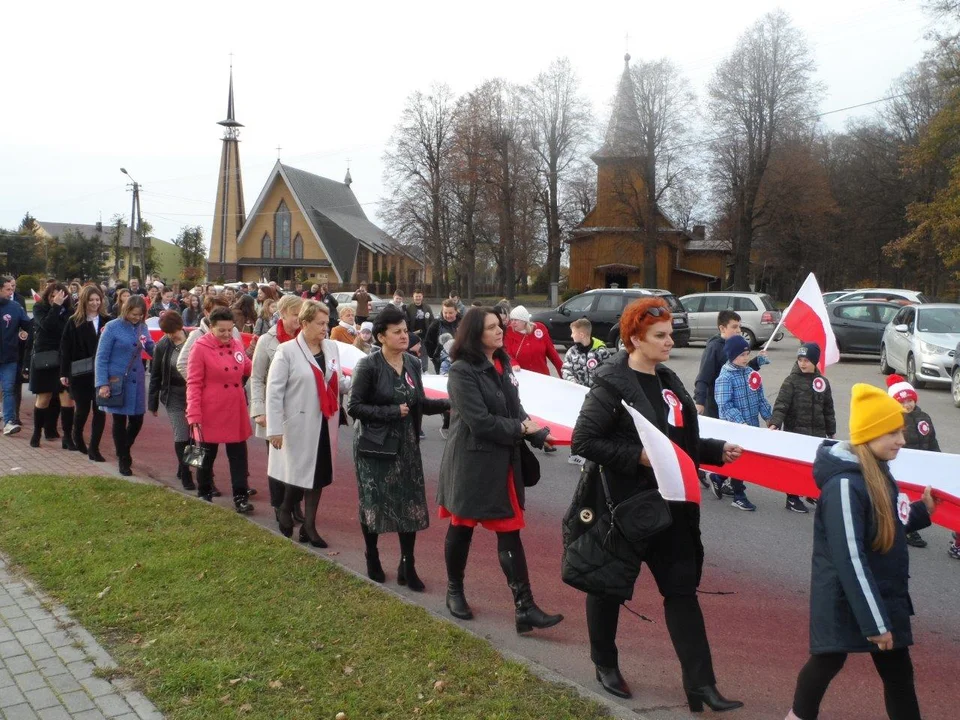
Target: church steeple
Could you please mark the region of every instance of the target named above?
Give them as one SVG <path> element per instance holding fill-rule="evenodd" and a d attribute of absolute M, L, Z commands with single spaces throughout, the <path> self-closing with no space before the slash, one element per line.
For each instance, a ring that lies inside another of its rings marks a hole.
<path fill-rule="evenodd" d="M 642 131 L 636 104 L 635 88 L 629 66 L 631 57 L 628 52 L 624 57 L 624 66 L 603 146 L 590 157 L 596 162 L 605 159 L 635 159 L 642 155 Z"/>
<path fill-rule="evenodd" d="M 231 63 L 228 98 L 227 118 L 216 123 L 224 127 L 216 200 L 207 271 L 207 279 L 239 280 L 237 239 L 245 222 L 245 212 L 239 156 L 239 128 L 244 126 L 235 120 L 232 68 Z"/>

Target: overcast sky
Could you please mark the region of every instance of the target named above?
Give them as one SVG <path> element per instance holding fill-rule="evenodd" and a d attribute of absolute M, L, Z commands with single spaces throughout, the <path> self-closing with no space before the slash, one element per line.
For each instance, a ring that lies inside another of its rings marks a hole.
<path fill-rule="evenodd" d="M 172 0 L 157 3 L 51 1 L 40 3 L 5 3 L 0 62 L 4 110 L 0 114 L 0 227 L 14 228 L 27 210 L 40 220 L 88 223 L 131 211 L 122 165 L 143 185 L 141 208 L 160 238 L 172 239 L 184 224 L 201 224 L 209 239 L 221 143 L 218 122 L 225 117 L 230 53 L 233 57 L 237 121 L 243 123 L 240 151 L 247 206 L 250 210 L 281 147 L 283 163 L 341 180 L 349 162 L 356 194 L 372 219 L 383 191 L 381 158 L 408 94 L 443 81 L 459 94 L 487 79 L 500 76 L 517 83 L 527 82 L 557 57 L 568 55 L 599 118 L 605 117 L 620 74 L 626 47 L 635 59 L 668 56 L 679 64 L 701 96 L 717 62 L 731 51 L 741 33 L 761 15 L 779 5 L 807 35 L 825 90 L 822 112 L 884 98 L 893 80 L 921 58 L 930 21 L 917 0 L 752 0 L 664 2 L 637 1 L 491 0 L 481 3 L 423 1 L 348 3 L 275 1 L 267 4 L 227 3 Z M 826 127 L 840 130 L 851 116 L 874 114 L 876 106 L 824 117 Z"/>

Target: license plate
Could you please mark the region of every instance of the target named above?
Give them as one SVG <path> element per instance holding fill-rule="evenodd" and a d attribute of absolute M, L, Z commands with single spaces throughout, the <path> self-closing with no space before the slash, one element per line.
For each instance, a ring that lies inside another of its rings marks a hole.
<path fill-rule="evenodd" d="M 683 320 L 682 318 L 674 317 L 673 320 L 673 325 L 682 325 L 684 321 Z"/>

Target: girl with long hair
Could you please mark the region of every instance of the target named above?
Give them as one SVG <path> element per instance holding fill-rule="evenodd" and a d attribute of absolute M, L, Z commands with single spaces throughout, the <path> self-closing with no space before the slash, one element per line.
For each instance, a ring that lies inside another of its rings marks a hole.
<path fill-rule="evenodd" d="M 35 448 L 40 447 L 41 434 L 48 420 L 47 413 L 56 411 L 50 409 L 53 396 L 59 395 L 60 418 L 64 433 L 62 439 L 62 449 L 77 450 L 71 437 L 74 418 L 74 402 L 61 382 L 60 363 L 46 364 L 51 352 L 59 354 L 63 333 L 73 312 L 72 303 L 67 286 L 61 283 L 51 283 L 44 290 L 41 301 L 34 306 L 33 312 L 35 333 L 30 373 L 29 388 L 35 395 L 34 430 L 29 444 Z M 49 426 L 55 428 L 55 419 Z"/>

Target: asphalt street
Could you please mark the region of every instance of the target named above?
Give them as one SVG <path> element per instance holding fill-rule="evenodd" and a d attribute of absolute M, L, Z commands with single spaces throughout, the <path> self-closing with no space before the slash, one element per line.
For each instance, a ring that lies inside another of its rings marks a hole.
<path fill-rule="evenodd" d="M 763 488 L 747 488 L 758 512 L 741 512 L 707 494 L 702 503 L 702 533 L 707 555 L 701 594 L 720 690 L 747 703 L 745 708 L 730 716 L 743 719 L 782 718 L 790 706 L 796 675 L 807 658 L 809 581 L 813 514 L 799 515 L 784 510 L 784 496 Z M 588 653 L 582 594 L 560 583 L 560 522 L 577 481 L 579 468 L 566 462 L 570 452 L 564 447 L 552 456 L 540 455 L 544 479 L 527 494 L 527 528 L 523 531 L 535 597 L 545 610 L 564 613 L 567 619 L 554 629 L 519 637 L 513 629 L 511 597 L 497 562 L 495 536 L 479 529 L 475 535 L 465 587 L 476 618 L 469 622 L 453 621 L 444 608 L 443 542 L 447 524 L 436 518 L 433 500 L 444 442 L 439 435 L 440 417 L 425 421 L 426 438 L 421 445 L 434 522 L 418 539 L 417 567 L 428 588 L 421 595 L 395 585 L 395 567 L 399 554 L 395 537 L 381 537 L 381 553 L 387 573 L 386 589 L 487 639 L 506 654 L 517 656 L 560 678 L 599 692 Z M 960 653 L 960 622 L 955 614 L 960 593 L 960 563 L 947 557 L 948 532 L 935 526 L 923 533 L 930 547 L 911 550 L 911 591 L 916 611 L 914 661 L 923 716 L 929 720 L 953 718 L 960 703 L 960 688 L 956 675 Z M 642 573 L 631 607 L 641 618 L 622 611 L 619 636 L 621 669 L 634 691 L 634 700 L 620 702 L 604 695 L 625 716 L 664 720 L 695 717 L 686 710 L 677 661 L 664 626 L 661 600 L 647 572 Z M 322 499 L 317 525 L 331 548 L 318 553 L 359 573 L 364 573 L 363 545 L 357 521 L 357 495 L 351 451 L 352 429 L 342 428 L 334 482 Z M 820 717 L 848 720 L 875 720 L 884 716 L 881 685 L 868 658 L 852 657 L 829 691 Z M 176 486 L 172 436 L 162 410 L 159 418 L 149 417 L 133 452 L 135 472 Z M 884 385 L 876 359 L 847 359 L 828 370 L 836 403 L 841 438 L 845 435 L 850 389 L 855 381 Z M 932 416 L 944 451 L 960 452 L 960 414 L 946 389 L 920 389 L 920 405 Z M 251 439 L 251 484 L 259 489 L 253 520 L 269 528 L 276 528 L 266 491 L 266 449 L 263 442 Z M 771 403 L 794 360 L 796 341 L 789 338 L 771 347 L 771 364 L 763 368 L 765 391 Z M 691 391 L 703 346 L 675 350 L 669 363 Z M 220 489 L 229 490 L 227 461 L 221 452 L 216 469 Z M 107 431 L 103 451 L 110 445 Z"/>

